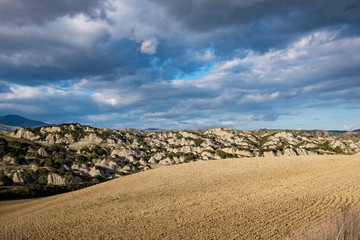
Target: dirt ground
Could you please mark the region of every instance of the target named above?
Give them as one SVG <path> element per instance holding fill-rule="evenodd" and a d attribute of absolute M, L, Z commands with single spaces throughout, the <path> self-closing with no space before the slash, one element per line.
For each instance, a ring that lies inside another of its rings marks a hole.
<path fill-rule="evenodd" d="M 203 161 L 160 168 L 124 177 L 77 191 L 60 195 L 39 199 L 0 202 L 0 239 L 287 239 L 302 239 L 302 234 L 306 234 L 329 220 L 329 218 L 340 214 L 343 207 L 355 208 L 360 202 L 360 154 L 351 156 L 318 156 L 296 157 L 251 158 L 210 161 Z"/>

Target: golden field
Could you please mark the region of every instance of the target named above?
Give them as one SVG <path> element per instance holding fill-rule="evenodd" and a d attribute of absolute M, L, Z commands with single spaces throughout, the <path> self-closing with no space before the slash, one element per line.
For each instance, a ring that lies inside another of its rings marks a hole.
<path fill-rule="evenodd" d="M 201 161 L 159 168 L 123 177 L 77 191 L 40 199 L 7 201 L 0 202 L 0 239 L 7 239 L 287 239 L 301 239 L 319 235 L 324 227 L 330 220 L 340 215 L 344 208 L 355 209 L 360 200 L 360 154 L 349 156 L 313 156 L 299 157 L 247 158 L 212 161 Z"/>

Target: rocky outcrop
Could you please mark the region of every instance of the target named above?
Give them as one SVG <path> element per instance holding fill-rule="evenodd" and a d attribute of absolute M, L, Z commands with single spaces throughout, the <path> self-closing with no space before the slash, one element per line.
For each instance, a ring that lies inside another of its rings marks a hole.
<path fill-rule="evenodd" d="M 89 174 L 91 177 L 102 176 L 105 174 L 101 172 L 100 169 L 99 169 L 95 167 L 94 167 L 90 169 Z"/>
<path fill-rule="evenodd" d="M 124 147 L 118 148 L 114 149 L 111 153 L 111 156 L 117 156 L 124 157 L 128 159 L 129 159 L 131 155 L 132 156 L 138 157 L 140 156 L 138 152 L 133 150 L 134 149 Z"/>
<path fill-rule="evenodd" d="M 61 130 L 62 129 L 58 126 L 51 126 L 47 127 L 42 127 L 40 131 L 42 132 L 40 133 L 51 133 L 60 132 Z"/>
<path fill-rule="evenodd" d="M 7 164 L 11 165 L 15 165 L 16 163 L 16 161 L 15 157 L 9 155 L 5 155 L 3 158 L 3 161 Z"/>
<path fill-rule="evenodd" d="M 85 136 L 85 137 L 80 140 L 80 142 L 89 143 L 94 143 L 98 144 L 103 142 L 104 140 L 99 137 L 95 134 L 94 133 L 90 133 L 90 134 Z"/>
<path fill-rule="evenodd" d="M 21 185 L 25 184 L 24 176 L 23 171 L 19 170 L 17 171 L 13 174 L 13 175 L 12 179 L 15 184 L 17 184 Z"/>
<path fill-rule="evenodd" d="M 35 141 L 41 138 L 39 137 L 41 136 L 36 135 L 31 131 L 22 127 L 18 129 L 16 129 L 18 130 L 12 133 L 11 134 L 12 137 L 18 138 L 22 138 L 31 140 Z"/>
<path fill-rule="evenodd" d="M 50 154 L 43 148 L 39 148 L 38 151 L 37 151 L 40 156 L 45 157 L 50 157 Z"/>
<path fill-rule="evenodd" d="M 47 184 L 56 185 L 64 185 L 65 183 L 65 179 L 58 174 L 54 173 L 52 173 L 48 175 L 47 180 Z"/>

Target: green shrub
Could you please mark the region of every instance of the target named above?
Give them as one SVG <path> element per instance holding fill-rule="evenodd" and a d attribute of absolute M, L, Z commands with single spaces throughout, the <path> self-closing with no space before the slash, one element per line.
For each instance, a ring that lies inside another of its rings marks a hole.
<path fill-rule="evenodd" d="M 55 160 L 51 158 L 47 158 L 44 163 L 44 166 L 48 167 L 57 168 L 58 168 L 60 164 L 59 163 L 54 161 Z"/>
<path fill-rule="evenodd" d="M 184 162 L 189 162 L 194 161 L 198 159 L 198 156 L 192 153 L 187 153 L 185 154 L 185 158 Z"/>
<path fill-rule="evenodd" d="M 229 158 L 234 158 L 239 157 L 235 154 L 227 153 L 221 150 L 217 150 L 216 153 L 216 154 L 222 158 L 222 159 Z"/>
<path fill-rule="evenodd" d="M 89 159 L 86 157 L 82 155 L 76 155 L 75 157 L 75 161 L 79 163 L 88 163 Z"/>
<path fill-rule="evenodd" d="M 47 177 L 49 173 L 49 171 L 45 168 L 40 168 L 35 172 L 35 177 L 36 175 L 37 179 L 35 182 L 39 184 L 47 184 Z"/>
<path fill-rule="evenodd" d="M 90 153 L 91 152 L 90 149 L 86 146 L 82 147 L 80 150 L 81 152 Z"/>
<path fill-rule="evenodd" d="M 127 175 L 126 174 L 126 173 L 118 171 L 115 173 L 121 176 Z"/>
<path fill-rule="evenodd" d="M 197 139 L 193 139 L 194 142 L 196 146 L 200 146 L 203 142 L 205 140 L 198 138 Z"/>

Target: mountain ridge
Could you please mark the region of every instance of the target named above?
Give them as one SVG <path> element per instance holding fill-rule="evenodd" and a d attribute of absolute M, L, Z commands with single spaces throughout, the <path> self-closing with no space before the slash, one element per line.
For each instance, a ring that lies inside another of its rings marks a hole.
<path fill-rule="evenodd" d="M 41 121 L 33 120 L 17 115 L 11 114 L 7 114 L 9 115 L 1 116 L 0 117 L 0 124 L 1 124 L 12 127 L 33 127 L 50 126 L 50 124 L 46 123 Z"/>

